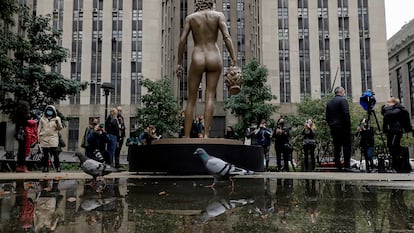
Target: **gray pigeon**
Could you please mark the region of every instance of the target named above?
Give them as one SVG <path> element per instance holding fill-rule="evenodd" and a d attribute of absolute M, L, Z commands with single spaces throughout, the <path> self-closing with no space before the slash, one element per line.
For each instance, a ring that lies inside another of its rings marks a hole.
<path fill-rule="evenodd" d="M 209 155 L 205 150 L 201 148 L 197 148 L 194 154 L 199 156 L 202 160 L 208 172 L 213 175 L 215 179 L 214 178 L 215 181 L 210 187 L 214 187 L 214 185 L 216 181 L 217 181 L 221 179 L 229 179 L 232 183 L 232 187 L 233 185 L 232 177 L 236 175 L 245 175 L 254 174 L 254 172 L 249 170 L 242 169 L 219 158 Z"/>
<path fill-rule="evenodd" d="M 96 180 L 97 177 L 102 177 L 115 171 L 112 167 L 103 163 L 97 161 L 93 159 L 88 158 L 83 154 L 79 152 L 75 152 L 75 156 L 79 157 L 81 169 L 86 173 L 90 175 Z"/>

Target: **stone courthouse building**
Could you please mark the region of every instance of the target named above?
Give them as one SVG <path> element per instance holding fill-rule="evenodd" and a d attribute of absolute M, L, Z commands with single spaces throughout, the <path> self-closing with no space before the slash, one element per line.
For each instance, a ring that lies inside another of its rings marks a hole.
<path fill-rule="evenodd" d="M 238 66 L 243 66 L 254 57 L 269 70 L 268 83 L 277 99 L 273 103 L 281 106 L 277 114 L 287 114 L 295 111 L 295 104 L 300 102 L 306 96 L 317 98 L 323 97 L 332 92 L 332 88 L 340 85 L 345 87 L 348 95 L 357 101 L 365 89 L 373 89 L 379 102 L 384 102 L 390 92 L 387 51 L 384 1 L 372 0 L 215 0 L 215 10 L 224 12 L 237 55 Z M 140 107 L 140 97 L 147 92 L 138 84 L 141 78 L 156 80 L 166 76 L 172 78 L 174 91 L 181 104 L 185 106 L 187 90 L 187 75 L 179 80 L 175 78 L 178 43 L 185 17 L 194 11 L 194 0 L 18 0 L 22 3 L 33 5 L 37 14 L 51 14 L 54 27 L 63 30 L 62 45 L 70 50 L 70 57 L 56 69 L 68 78 L 90 82 L 88 88 L 77 96 L 72 97 L 56 106 L 60 111 L 71 118 L 63 132 L 64 138 L 68 141 L 66 150 L 75 150 L 79 148 L 83 132 L 91 117 L 98 117 L 100 121 L 104 121 L 105 99 L 101 85 L 110 82 L 114 88 L 109 96 L 109 107 L 122 106 L 128 130 L 134 130 L 139 123 L 135 117 L 135 110 Z M 222 79 L 217 88 L 216 98 L 217 102 L 211 136 L 223 136 L 226 125 L 234 123 L 234 118 L 222 108 L 229 94 Z M 188 68 L 193 45 L 190 35 L 184 59 L 184 69 Z M 204 83 L 199 88 L 199 100 L 197 104 L 197 114 L 203 113 Z M 218 46 L 221 48 L 225 67 L 229 66 L 229 55 L 220 37 Z M 2 117 L 2 130 L 6 131 L 8 118 Z"/>

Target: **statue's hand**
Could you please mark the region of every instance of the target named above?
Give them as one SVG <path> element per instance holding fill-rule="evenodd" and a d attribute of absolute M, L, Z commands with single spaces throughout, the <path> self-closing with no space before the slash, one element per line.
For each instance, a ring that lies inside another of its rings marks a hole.
<path fill-rule="evenodd" d="M 182 77 L 183 71 L 184 70 L 182 66 L 181 65 L 177 65 L 176 72 L 177 77 L 180 78 Z"/>
<path fill-rule="evenodd" d="M 236 66 L 237 65 L 237 61 L 235 60 L 231 60 L 230 62 L 230 66 Z"/>

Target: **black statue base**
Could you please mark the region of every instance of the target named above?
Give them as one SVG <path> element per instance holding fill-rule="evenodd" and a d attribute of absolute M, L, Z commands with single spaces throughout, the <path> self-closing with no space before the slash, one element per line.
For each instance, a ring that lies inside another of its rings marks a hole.
<path fill-rule="evenodd" d="M 131 146 L 128 151 L 129 171 L 141 173 L 147 172 L 156 173 L 162 173 L 180 175 L 208 174 L 200 158 L 192 153 L 198 148 L 202 148 L 211 155 L 222 159 L 238 167 L 258 172 L 264 171 L 264 159 L 263 148 L 260 146 L 247 146 L 236 140 L 222 139 L 200 139 L 163 139 L 156 141 L 151 145 L 139 146 Z"/>

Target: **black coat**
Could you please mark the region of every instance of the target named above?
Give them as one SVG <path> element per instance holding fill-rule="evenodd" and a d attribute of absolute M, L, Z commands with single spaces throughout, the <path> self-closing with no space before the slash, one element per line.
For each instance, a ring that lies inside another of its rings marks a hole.
<path fill-rule="evenodd" d="M 328 124 L 330 127 L 339 128 L 348 128 L 351 126 L 350 117 L 349 106 L 347 101 L 346 98 L 338 95 L 337 95 L 329 102 L 328 103 L 326 109 L 326 120 Z"/>
<path fill-rule="evenodd" d="M 382 111 L 383 117 L 384 115 L 383 124 L 383 132 L 386 133 L 397 134 L 405 132 L 411 132 L 412 128 L 409 113 L 402 105 L 398 104 L 397 104 L 393 106 L 387 106 L 383 107 Z"/>

